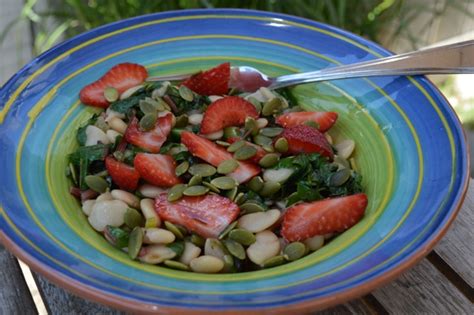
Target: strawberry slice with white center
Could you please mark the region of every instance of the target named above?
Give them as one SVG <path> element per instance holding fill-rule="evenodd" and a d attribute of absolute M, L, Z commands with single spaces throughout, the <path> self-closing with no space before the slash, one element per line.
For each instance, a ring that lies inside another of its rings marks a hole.
<path fill-rule="evenodd" d="M 181 181 L 175 174 L 176 163 L 172 157 L 168 155 L 144 153 L 138 153 L 134 159 L 134 166 L 142 178 L 148 182 L 154 185 L 162 187 L 171 187 L 182 182 Z"/>
<path fill-rule="evenodd" d="M 194 197 L 190 197 L 186 196 L 174 202 L 167 201 L 167 194 L 163 193 L 155 200 L 155 210 L 162 220 L 164 220 L 181 225 L 203 237 L 210 238 L 217 238 L 222 231 L 231 223 L 236 219 L 240 211 L 239 207 L 229 199 L 225 197 L 217 195 L 206 195 Z"/>
<path fill-rule="evenodd" d="M 275 122 L 280 125 L 284 127 L 291 127 L 304 124 L 309 121 L 317 123 L 319 127 L 319 131 L 324 132 L 330 129 L 335 123 L 339 115 L 335 112 L 305 112 L 292 112 L 280 115 L 281 116 L 276 117 Z"/>
<path fill-rule="evenodd" d="M 318 235 L 322 235 L 341 232 L 348 229 L 356 224 L 363 216 L 368 202 L 366 194 L 361 193 L 359 194 L 334 198 L 330 198 L 314 202 L 297 204 L 289 208 L 284 214 L 281 232 L 282 236 L 290 242 L 303 240 Z"/>
<path fill-rule="evenodd" d="M 173 118 L 172 114 L 170 113 L 166 115 L 158 118 L 154 127 L 154 128 L 148 131 L 142 131 L 139 126 L 137 117 L 134 117 L 128 126 L 125 133 L 125 137 L 126 141 L 132 144 L 150 152 L 154 153 L 158 153 L 163 143 L 166 141 L 171 129 Z"/>
<path fill-rule="evenodd" d="M 233 155 L 213 142 L 190 132 L 185 131 L 181 135 L 181 141 L 188 149 L 191 154 L 199 158 L 216 167 L 223 161 L 233 159 Z M 239 161 L 238 160 L 239 166 L 235 171 L 227 175 L 235 179 L 238 183 L 243 183 L 260 173 L 260 168 L 257 166 L 247 162 Z"/>

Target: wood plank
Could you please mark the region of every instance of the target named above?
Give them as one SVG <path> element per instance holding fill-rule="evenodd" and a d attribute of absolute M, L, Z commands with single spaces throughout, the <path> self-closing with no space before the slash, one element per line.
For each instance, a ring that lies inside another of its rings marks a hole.
<path fill-rule="evenodd" d="M 452 283 L 431 264 L 424 258 L 419 264 L 385 287 L 376 290 L 372 293 L 383 306 L 392 314 L 474 314 L 474 306 Z"/>
<path fill-rule="evenodd" d="M 0 314 L 37 314 L 36 308 L 27 285 L 24 280 L 21 270 L 15 257 L 8 252 L 6 250 L 1 244 L 0 246 L 0 264 L 1 268 L 0 277 L 0 285 L 2 289 L 0 291 Z"/>
<path fill-rule="evenodd" d="M 473 231 L 474 221 L 474 183 L 471 182 L 463 205 L 456 219 L 453 223 L 449 230 L 443 238 L 435 248 L 435 252 L 455 271 L 472 287 L 474 287 L 474 235 Z"/>
<path fill-rule="evenodd" d="M 375 298 L 371 295 L 367 295 L 359 299 L 354 300 L 319 312 L 313 313 L 313 315 L 375 315 L 375 314 L 379 315 L 388 314 L 388 313 L 381 305 L 377 305 L 378 301 L 374 303 Z"/>

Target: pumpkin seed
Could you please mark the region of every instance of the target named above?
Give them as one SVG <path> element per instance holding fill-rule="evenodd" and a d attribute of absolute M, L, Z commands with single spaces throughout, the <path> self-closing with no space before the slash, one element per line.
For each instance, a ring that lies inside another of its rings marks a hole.
<path fill-rule="evenodd" d="M 202 163 L 198 163 L 200 164 L 195 164 L 190 167 L 188 171 L 189 171 L 190 174 L 194 175 L 198 175 L 202 177 L 206 177 L 214 175 L 216 172 L 216 168 L 208 164 Z"/>
<path fill-rule="evenodd" d="M 192 234 L 190 238 L 190 241 L 195 245 L 199 247 L 203 247 L 205 244 L 205 239 L 202 237 L 196 234 Z"/>
<path fill-rule="evenodd" d="M 265 210 L 262 206 L 256 203 L 252 202 L 246 202 L 240 206 L 241 211 L 246 214 L 251 213 L 260 212 L 264 212 Z"/>
<path fill-rule="evenodd" d="M 235 200 L 233 199 L 235 199 L 238 192 L 238 186 L 230 190 L 226 193 L 227 198 L 228 198 L 233 201 Z"/>
<path fill-rule="evenodd" d="M 189 168 L 189 162 L 187 161 L 185 161 L 181 163 L 176 167 L 175 172 L 176 176 L 180 176 L 186 173 Z"/>
<path fill-rule="evenodd" d="M 237 141 L 231 144 L 227 149 L 227 151 L 232 153 L 235 152 L 246 145 L 245 141 L 240 140 L 242 141 Z"/>
<path fill-rule="evenodd" d="M 182 254 L 184 250 L 184 246 L 185 246 L 183 241 L 178 241 L 167 245 L 165 245 L 177 254 L 175 255 L 179 257 Z"/>
<path fill-rule="evenodd" d="M 186 228 L 184 226 L 180 225 L 176 225 L 176 227 L 180 230 L 182 235 L 185 236 L 188 232 Z"/>
<path fill-rule="evenodd" d="M 281 265 L 281 264 L 285 263 L 285 257 L 281 255 L 277 255 L 279 256 L 275 256 L 268 259 L 263 262 L 263 268 L 269 268 Z"/>
<path fill-rule="evenodd" d="M 277 182 L 270 181 L 266 181 L 268 182 L 265 182 L 262 188 L 259 192 L 259 194 L 263 197 L 268 197 L 274 194 L 280 190 L 281 186 L 281 184 Z"/>
<path fill-rule="evenodd" d="M 156 113 L 147 113 L 149 114 L 145 114 L 140 120 L 139 125 L 142 130 L 148 131 L 154 128 L 158 117 Z"/>
<path fill-rule="evenodd" d="M 189 102 L 192 102 L 194 98 L 194 95 L 192 91 L 187 87 L 183 85 L 182 84 L 179 88 L 179 95 L 185 100 Z"/>
<path fill-rule="evenodd" d="M 169 202 L 175 201 L 181 198 L 183 194 L 183 191 L 188 187 L 184 184 L 176 184 L 178 185 L 174 185 L 168 192 L 168 196 L 167 198 Z"/>
<path fill-rule="evenodd" d="M 230 231 L 234 229 L 234 228 L 237 224 L 237 221 L 235 221 L 233 222 L 225 228 L 223 232 L 218 236 L 218 239 L 223 239 Z"/>
<path fill-rule="evenodd" d="M 306 245 L 300 242 L 293 242 L 289 244 L 284 248 L 283 253 L 286 259 L 290 261 L 293 261 L 299 259 L 304 256 L 306 252 Z"/>
<path fill-rule="evenodd" d="M 320 127 L 318 123 L 314 121 L 309 120 L 305 122 L 304 125 L 314 128 L 319 130 L 319 126 Z"/>
<path fill-rule="evenodd" d="M 207 187 L 199 185 L 195 185 L 187 188 L 183 191 L 183 194 L 187 196 L 200 196 L 205 194 L 210 190 Z"/>
<path fill-rule="evenodd" d="M 237 186 L 238 184 L 232 177 L 224 176 L 220 177 L 218 177 L 212 180 L 211 183 L 211 184 L 220 189 L 225 190 L 229 190 Z"/>
<path fill-rule="evenodd" d="M 288 151 L 288 142 L 286 138 L 282 137 L 275 142 L 275 149 L 279 152 L 284 153 Z"/>
<path fill-rule="evenodd" d="M 185 115 L 181 115 L 177 117 L 176 118 L 176 119 L 174 127 L 177 128 L 183 128 L 187 126 L 189 121 L 188 120 L 188 116 L 184 114 Z"/>
<path fill-rule="evenodd" d="M 257 135 L 259 130 L 258 127 L 256 120 L 252 117 L 247 117 L 245 120 L 245 122 L 244 127 L 246 131 L 250 132 L 250 134 L 255 135 Z"/>
<path fill-rule="evenodd" d="M 273 153 L 269 153 L 262 157 L 259 162 L 260 166 L 267 168 L 269 168 L 275 166 L 278 162 L 280 158 L 278 154 Z"/>
<path fill-rule="evenodd" d="M 262 105 L 257 99 L 253 97 L 250 97 L 246 100 L 248 101 L 255 107 L 258 113 L 260 113 L 262 109 Z"/>
<path fill-rule="evenodd" d="M 256 120 L 258 128 L 260 129 L 265 128 L 268 124 L 268 120 L 265 118 L 260 118 Z"/>
<path fill-rule="evenodd" d="M 272 138 L 279 135 L 283 132 L 283 128 L 278 127 L 274 127 L 272 128 L 264 128 L 260 130 L 260 134 L 264 136 L 266 136 Z"/>
<path fill-rule="evenodd" d="M 234 153 L 234 158 L 236 158 L 238 160 L 246 160 L 250 158 L 251 158 L 257 154 L 257 149 L 253 146 L 247 145 L 245 145 L 240 148 Z"/>
<path fill-rule="evenodd" d="M 203 185 L 208 188 L 209 188 L 211 192 L 220 193 L 220 190 L 214 185 L 208 182 L 202 182 L 202 186 Z"/>
<path fill-rule="evenodd" d="M 325 237 L 322 235 L 316 235 L 318 236 L 314 236 L 303 241 L 308 249 L 312 251 L 318 250 L 320 248 L 324 245 Z"/>
<path fill-rule="evenodd" d="M 88 187 L 93 190 L 99 193 L 103 193 L 107 190 L 108 186 L 108 185 L 107 181 L 103 178 L 99 176 L 95 175 L 87 175 L 84 179 L 85 182 Z"/>
<path fill-rule="evenodd" d="M 261 146 L 267 145 L 271 145 L 272 143 L 272 139 L 268 137 L 261 135 L 257 135 L 253 137 L 254 143 Z"/>
<path fill-rule="evenodd" d="M 135 259 L 137 256 L 142 246 L 144 233 L 142 228 L 138 227 L 135 227 L 130 234 L 129 238 L 128 247 L 128 254 L 131 259 Z"/>
<path fill-rule="evenodd" d="M 235 272 L 234 264 L 234 260 L 232 255 L 224 255 L 223 258 L 224 266 L 222 270 L 222 272 L 230 273 L 231 272 Z"/>
<path fill-rule="evenodd" d="M 233 240 L 243 245 L 247 246 L 252 244 L 255 243 L 256 239 L 255 235 L 252 233 L 246 230 L 242 229 L 235 229 L 230 232 L 228 237 Z"/>
<path fill-rule="evenodd" d="M 294 172 L 294 170 L 290 168 L 281 168 L 277 169 L 266 169 L 263 174 L 263 179 L 266 181 L 270 181 L 282 183 L 289 179 L 292 175 Z"/>
<path fill-rule="evenodd" d="M 164 224 L 167 230 L 171 232 L 179 239 L 183 239 L 184 237 L 184 236 L 180 229 L 178 229 L 178 227 L 172 223 L 168 221 L 165 221 Z"/>
<path fill-rule="evenodd" d="M 185 271 L 189 271 L 190 269 L 188 266 L 180 262 L 172 260 L 166 260 L 162 263 L 164 263 L 164 265 L 168 267 L 173 269 Z"/>
<path fill-rule="evenodd" d="M 240 135 L 240 131 L 238 127 L 227 127 L 225 128 L 224 129 L 224 138 L 227 139 L 237 137 L 241 136 Z"/>
<path fill-rule="evenodd" d="M 221 146 L 225 147 L 229 147 L 230 145 L 230 143 L 223 141 L 219 140 L 218 139 L 215 143 Z"/>
<path fill-rule="evenodd" d="M 241 193 L 238 193 L 234 200 L 235 203 L 239 205 L 240 205 L 245 202 L 247 198 L 246 197 L 244 193 L 243 192 L 239 192 Z"/>
<path fill-rule="evenodd" d="M 230 253 L 231 254 L 237 258 L 242 260 L 246 258 L 246 255 L 244 247 L 239 243 L 233 240 L 228 239 L 224 241 L 224 244 L 227 249 Z"/>
<path fill-rule="evenodd" d="M 256 192 L 260 191 L 262 188 L 264 183 L 262 178 L 259 176 L 255 176 L 257 177 L 253 177 L 247 184 L 250 189 Z"/>
<path fill-rule="evenodd" d="M 132 229 L 138 226 L 143 226 L 145 222 L 144 218 L 143 217 L 137 210 L 132 208 L 128 208 L 125 213 L 124 216 L 124 222 L 128 227 Z"/>
<path fill-rule="evenodd" d="M 232 172 L 238 168 L 239 167 L 239 163 L 235 160 L 234 159 L 230 159 L 222 162 L 218 165 L 217 172 L 221 174 L 228 174 Z"/>
<path fill-rule="evenodd" d="M 150 114 L 148 113 L 155 114 L 157 113 L 157 108 L 151 103 L 144 100 L 140 100 L 139 103 L 139 107 L 141 111 L 145 114 Z"/>
<path fill-rule="evenodd" d="M 199 175 L 195 175 L 189 180 L 188 185 L 188 186 L 192 186 L 199 185 L 202 181 L 202 177 Z"/>
<path fill-rule="evenodd" d="M 335 186 L 335 187 L 343 185 L 349 179 L 351 175 L 351 171 L 347 168 L 344 168 L 340 170 L 331 175 L 330 181 L 329 182 L 330 186 Z"/>
<path fill-rule="evenodd" d="M 274 98 L 264 103 L 262 109 L 262 115 L 267 116 L 273 115 L 274 114 L 281 110 L 283 108 L 283 104 L 280 98 Z"/>
<path fill-rule="evenodd" d="M 104 95 L 105 99 L 109 102 L 114 102 L 118 100 L 119 98 L 119 94 L 117 89 L 113 87 L 106 87 L 104 90 Z"/>
<path fill-rule="evenodd" d="M 275 150 L 272 144 L 268 144 L 270 145 L 263 145 L 262 148 L 267 152 L 271 153 L 275 152 Z"/>

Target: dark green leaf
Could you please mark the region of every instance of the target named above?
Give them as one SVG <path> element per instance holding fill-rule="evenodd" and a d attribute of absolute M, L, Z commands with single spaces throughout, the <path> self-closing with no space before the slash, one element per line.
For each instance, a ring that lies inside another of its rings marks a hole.
<path fill-rule="evenodd" d="M 145 97 L 145 96 L 146 95 L 143 94 L 139 95 L 135 95 L 122 100 L 119 100 L 111 104 L 110 107 L 113 110 L 120 113 L 124 113 L 124 114 L 128 113 L 131 108 L 138 105 L 139 101 Z"/>
<path fill-rule="evenodd" d="M 182 241 L 178 241 L 167 245 L 167 247 L 174 251 L 178 257 L 183 253 L 184 249 L 184 242 Z"/>
<path fill-rule="evenodd" d="M 115 227 L 108 225 L 106 228 L 106 232 L 111 239 L 113 242 L 114 240 L 114 245 L 118 248 L 123 248 L 128 246 L 129 238 L 129 233 L 121 229 L 122 228 Z"/>

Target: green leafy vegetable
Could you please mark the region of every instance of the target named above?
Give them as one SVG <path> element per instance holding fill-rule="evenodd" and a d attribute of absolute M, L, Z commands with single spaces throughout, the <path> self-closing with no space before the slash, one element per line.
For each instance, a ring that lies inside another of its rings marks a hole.
<path fill-rule="evenodd" d="M 140 95 L 135 95 L 122 100 L 119 100 L 111 104 L 110 107 L 113 110 L 117 112 L 125 114 L 128 113 L 131 108 L 138 105 L 140 100 L 145 98 L 145 97 L 144 93 Z"/>
<path fill-rule="evenodd" d="M 121 228 L 115 227 L 108 225 L 105 232 L 109 237 L 111 241 L 113 241 L 115 246 L 118 248 L 123 248 L 128 246 L 129 238 L 130 234 Z"/>
<path fill-rule="evenodd" d="M 76 138 L 79 144 L 79 145 L 84 146 L 86 142 L 87 138 L 86 132 L 86 128 L 90 125 L 92 125 L 96 123 L 98 115 L 96 114 L 94 114 L 87 122 L 87 123 L 80 127 L 77 131 Z"/>

